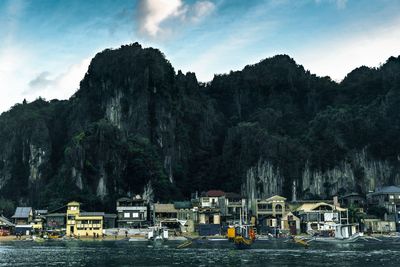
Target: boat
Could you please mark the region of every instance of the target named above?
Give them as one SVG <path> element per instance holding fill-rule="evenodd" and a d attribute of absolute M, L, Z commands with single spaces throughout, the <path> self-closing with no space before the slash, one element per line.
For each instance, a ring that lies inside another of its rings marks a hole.
<path fill-rule="evenodd" d="M 169 236 L 168 230 L 166 227 L 162 227 L 161 225 L 159 226 L 151 227 L 149 233 L 148 231 L 147 240 L 152 241 L 153 241 L 156 243 L 161 243 L 168 240 Z"/>
<path fill-rule="evenodd" d="M 247 249 L 251 247 L 251 246 L 254 242 L 256 238 L 254 229 L 253 225 L 247 224 L 247 219 L 246 210 L 241 208 L 240 212 L 240 216 L 239 225 L 235 225 L 234 228 L 234 232 L 228 228 L 228 239 L 233 240 L 234 245 L 238 249 Z M 243 216 L 242 212 L 244 212 Z M 234 233 L 234 235 L 231 234 Z"/>
<path fill-rule="evenodd" d="M 252 225 L 246 225 L 248 224 L 244 225 L 240 225 L 235 228 L 235 236 L 233 239 L 233 241 L 237 249 L 249 249 L 255 240 L 255 233 Z"/>
<path fill-rule="evenodd" d="M 310 241 L 320 242 L 335 243 L 351 243 L 356 242 L 362 239 L 363 237 L 363 233 L 358 231 L 358 229 L 357 225 L 351 224 L 337 224 L 333 226 L 333 230 L 326 233 L 329 233 L 324 235 L 318 235 L 314 236 Z"/>

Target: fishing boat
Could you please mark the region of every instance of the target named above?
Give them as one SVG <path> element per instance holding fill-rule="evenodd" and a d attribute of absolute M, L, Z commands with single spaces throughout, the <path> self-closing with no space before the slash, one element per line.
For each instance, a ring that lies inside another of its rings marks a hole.
<path fill-rule="evenodd" d="M 236 248 L 241 249 L 249 249 L 255 240 L 255 233 L 252 225 L 239 225 L 239 226 L 235 228 L 235 236 L 233 239 L 234 245 L 235 243 Z"/>
<path fill-rule="evenodd" d="M 157 243 L 162 243 L 163 241 L 167 241 L 169 237 L 168 229 L 166 227 L 162 227 L 161 225 L 159 226 L 151 227 L 151 229 L 148 233 L 147 238 L 149 241 L 153 241 Z"/>
<path fill-rule="evenodd" d="M 240 216 L 240 220 L 239 225 L 236 225 L 235 228 L 233 239 L 233 243 L 234 243 L 237 249 L 249 249 L 255 240 L 255 232 L 253 226 L 249 224 L 246 224 L 246 218 L 247 218 L 246 214 L 243 214 L 244 222 L 242 219 L 242 211 L 241 209 Z"/>
<path fill-rule="evenodd" d="M 316 236 L 311 239 L 311 241 L 319 242 L 336 243 L 351 243 L 356 242 L 363 238 L 363 233 L 358 231 L 358 229 L 357 225 L 349 224 L 338 224 L 334 225 L 333 230 L 328 233 L 328 235 Z"/>

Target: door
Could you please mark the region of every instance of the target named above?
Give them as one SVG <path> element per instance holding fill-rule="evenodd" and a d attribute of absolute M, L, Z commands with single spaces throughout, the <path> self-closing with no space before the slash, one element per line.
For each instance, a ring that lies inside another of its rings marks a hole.
<path fill-rule="evenodd" d="M 294 221 L 288 221 L 289 227 L 289 228 L 291 235 L 297 235 L 296 222 L 297 221 L 292 220 Z"/>
<path fill-rule="evenodd" d="M 70 226 L 70 233 L 71 235 L 74 234 L 74 226 Z"/>

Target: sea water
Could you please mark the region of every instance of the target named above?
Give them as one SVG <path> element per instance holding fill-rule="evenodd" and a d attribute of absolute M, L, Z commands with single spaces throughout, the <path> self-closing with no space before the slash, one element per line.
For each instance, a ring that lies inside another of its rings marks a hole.
<path fill-rule="evenodd" d="M 40 243 L 30 241 L 0 242 L 0 266 L 349 266 L 353 267 L 362 266 L 400 266 L 400 240 L 392 238 L 381 241 L 364 241 L 360 243 L 344 244 L 321 244 L 312 242 L 308 248 L 289 242 L 279 240 L 271 241 L 261 241 L 254 243 L 251 249 L 245 250 L 236 250 L 230 242 L 197 242 L 186 248 L 180 249 L 176 248 L 182 242 L 168 242 L 164 244 L 155 244 L 147 242 L 109 241 L 48 241 Z"/>

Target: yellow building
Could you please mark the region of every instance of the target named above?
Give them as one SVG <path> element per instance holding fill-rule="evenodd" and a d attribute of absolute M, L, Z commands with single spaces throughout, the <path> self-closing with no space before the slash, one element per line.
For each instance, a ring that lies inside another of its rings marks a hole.
<path fill-rule="evenodd" d="M 101 236 L 103 231 L 103 217 L 99 214 L 94 213 L 89 215 L 90 214 L 81 214 L 80 209 L 80 203 L 76 202 L 70 202 L 67 206 L 67 213 L 66 236 L 76 236 L 81 237 L 88 236 L 92 237 L 96 235 Z"/>

